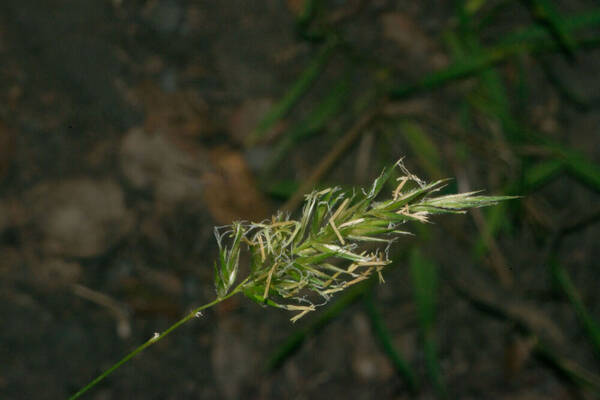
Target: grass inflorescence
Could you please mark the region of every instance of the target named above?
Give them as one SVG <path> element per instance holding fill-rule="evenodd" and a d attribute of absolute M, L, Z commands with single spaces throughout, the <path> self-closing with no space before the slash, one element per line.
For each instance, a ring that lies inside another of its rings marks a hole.
<path fill-rule="evenodd" d="M 432 214 L 463 213 L 468 209 L 492 205 L 514 197 L 508 196 L 482 196 L 475 192 L 435 196 L 445 185 L 447 180 L 425 183 L 406 169 L 400 160 L 395 166 L 403 172 L 389 198 L 378 200 L 385 185 L 391 178 L 394 168 L 385 169 L 368 189 L 355 190 L 349 194 L 337 187 L 314 191 L 306 196 L 299 220 L 292 220 L 289 214 L 280 212 L 268 220 L 260 222 L 237 222 L 214 229 L 219 249 L 219 256 L 215 266 L 216 299 L 193 310 L 162 333 L 158 333 L 127 355 L 72 396 L 71 400 L 78 398 L 132 358 L 185 323 L 202 315 L 201 311 L 239 293 L 243 293 L 260 304 L 276 307 L 296 312 L 291 321 L 296 321 L 330 300 L 333 295 L 376 274 L 383 283 L 382 270 L 391 263 L 388 253 L 391 243 L 409 232 L 401 229 L 407 222 L 427 223 Z M 251 261 L 248 275 L 240 281 L 238 277 L 241 250 L 249 251 Z"/>
<path fill-rule="evenodd" d="M 403 235 L 411 234 L 402 228 L 408 221 L 427 222 L 432 214 L 463 213 L 470 208 L 486 206 L 511 198 L 506 196 L 481 196 L 474 192 L 449 195 L 435 196 L 445 185 L 447 180 L 426 183 L 406 170 L 402 163 L 395 164 L 403 173 L 389 199 L 377 200 L 382 190 L 392 175 L 393 168 L 385 169 L 369 188 L 347 193 L 336 187 L 313 192 L 307 195 L 299 220 L 290 219 L 289 213 L 278 213 L 269 220 L 258 223 L 235 222 L 229 226 L 214 228 L 219 248 L 219 260 L 215 265 L 215 280 L 218 297 L 225 297 L 234 285 L 239 267 L 239 255 L 243 247 L 251 254 L 250 273 L 240 290 L 248 297 L 260 303 L 297 312 L 290 320 L 294 322 L 319 306 L 327 303 L 334 294 L 366 279 L 375 272 L 383 283 L 382 270 L 391 263 L 387 252 L 391 243 Z"/>

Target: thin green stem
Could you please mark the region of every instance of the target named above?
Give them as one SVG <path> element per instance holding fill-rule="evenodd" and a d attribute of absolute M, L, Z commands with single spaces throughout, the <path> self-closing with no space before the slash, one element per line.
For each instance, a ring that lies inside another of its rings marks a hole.
<path fill-rule="evenodd" d="M 162 339 L 170 333 L 197 316 L 200 311 L 211 307 L 229 298 L 242 291 L 243 287 L 247 282 L 249 278 L 245 278 L 236 288 L 226 295 L 196 308 L 191 311 L 184 317 L 172 325 L 159 335 L 153 337 L 128 354 L 100 375 L 90 382 L 76 393 L 68 399 L 73 400 L 80 398 L 85 393 L 106 378 L 106 377 L 119 368 L 139 353 Z"/>

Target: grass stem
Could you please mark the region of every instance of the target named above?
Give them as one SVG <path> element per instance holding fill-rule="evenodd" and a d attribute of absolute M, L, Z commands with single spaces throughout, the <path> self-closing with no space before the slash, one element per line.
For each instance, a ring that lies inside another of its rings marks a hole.
<path fill-rule="evenodd" d="M 74 400 L 80 398 L 85 393 L 102 381 L 112 373 L 145 349 L 158 342 L 175 330 L 198 315 L 203 310 L 211 307 L 227 299 L 240 292 L 247 281 L 246 279 L 226 296 L 214 300 L 194 309 L 181 319 L 172 325 L 162 333 L 151 338 L 147 341 L 128 354 L 104 372 L 98 376 L 69 398 L 69 400 Z"/>

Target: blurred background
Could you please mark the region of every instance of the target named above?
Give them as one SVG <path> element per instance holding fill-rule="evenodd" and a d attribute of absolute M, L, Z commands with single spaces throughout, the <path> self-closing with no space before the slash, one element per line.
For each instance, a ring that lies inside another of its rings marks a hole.
<path fill-rule="evenodd" d="M 164 330 L 189 310 L 215 298 L 212 263 L 217 254 L 212 227 L 241 219 L 260 220 L 280 209 L 297 211 L 303 195 L 316 187 L 368 185 L 384 167 L 403 157 L 407 168 L 426 180 L 454 177 L 446 192 L 485 189 L 486 194 L 520 194 L 522 199 L 460 216 L 440 216 L 432 224 L 406 227 L 417 235 L 397 241 L 384 285 L 362 285 L 339 295 L 328 305 L 292 325 L 288 311 L 265 309 L 240 296 L 220 304 L 137 357 L 88 394 L 88 399 L 433 399 L 587 399 L 600 395 L 600 247 L 600 9 L 597 1 L 471 0 L 449 2 L 372 0 L 211 0 L 2 0 L 0 7 L 0 398 L 4 399 L 60 399 L 68 396 L 154 334 Z"/>

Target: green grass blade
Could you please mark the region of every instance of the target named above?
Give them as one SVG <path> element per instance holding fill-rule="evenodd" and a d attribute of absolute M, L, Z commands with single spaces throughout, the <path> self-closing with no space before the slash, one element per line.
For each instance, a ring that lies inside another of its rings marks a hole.
<path fill-rule="evenodd" d="M 535 338 L 536 342 L 534 353 L 537 357 L 546 363 L 563 377 L 570 382 L 580 386 L 589 388 L 597 394 L 600 394 L 600 377 L 585 369 L 571 360 L 561 357 L 542 340 L 542 330 L 524 319 L 519 318 L 517 314 L 511 313 L 510 308 L 498 301 L 499 297 L 495 295 L 489 296 L 482 296 L 483 291 L 478 294 L 479 290 L 473 290 L 463 282 L 456 280 L 454 281 L 456 292 L 474 307 L 489 316 L 509 323 Z"/>
<path fill-rule="evenodd" d="M 570 175 L 582 183 L 588 186 L 593 190 L 600 193 L 600 166 L 594 163 L 578 151 L 558 144 L 552 143 L 546 140 L 550 149 L 554 151 L 557 156 L 563 163 Z"/>
<path fill-rule="evenodd" d="M 578 30 L 595 26 L 600 25 L 600 7 L 583 12 L 565 17 L 558 23 L 566 32 L 574 32 Z M 533 26 L 507 35 L 500 43 L 505 45 L 509 45 L 519 43 L 537 41 L 548 37 L 547 31 L 543 28 L 538 26 Z"/>
<path fill-rule="evenodd" d="M 440 369 L 435 340 L 435 316 L 437 281 L 437 273 L 436 266 L 422 255 L 418 249 L 412 251 L 410 258 L 410 264 L 414 295 L 420 327 L 427 370 L 431 380 L 437 392 L 440 397 L 445 397 L 446 391 Z"/>
<path fill-rule="evenodd" d="M 521 133 L 516 127 L 511 114 L 510 104 L 503 81 L 495 69 L 490 67 L 479 72 L 480 96 L 471 96 L 470 100 L 471 106 L 475 109 L 482 110 L 492 118 L 499 120 L 503 130 L 514 142 L 522 138 Z M 487 252 L 488 243 L 485 238 L 494 237 L 502 227 L 506 225 L 508 220 L 507 207 L 503 204 L 483 214 L 486 220 L 484 227 L 485 231 L 474 247 L 474 253 L 477 259 Z M 455 58 L 462 59 L 472 56 L 481 57 L 486 53 L 479 42 L 478 38 L 472 30 L 468 21 L 464 21 L 461 36 L 453 40 L 453 51 Z M 508 183 L 508 189 L 514 189 L 504 193 L 516 192 L 518 188 L 514 183 Z"/>
<path fill-rule="evenodd" d="M 527 192 L 536 190 L 550 181 L 560 173 L 563 169 L 563 163 L 559 160 L 549 160 L 540 162 L 528 167 L 524 172 L 523 181 L 523 185 L 526 189 Z"/>
<path fill-rule="evenodd" d="M 585 111 L 589 111 L 594 100 L 594 96 L 584 96 L 580 91 L 569 86 L 567 83 L 563 82 L 562 75 L 554 71 L 550 61 L 545 58 L 541 58 L 538 60 L 540 66 L 543 70 L 547 80 L 551 83 L 561 98 L 575 106 L 578 110 Z"/>
<path fill-rule="evenodd" d="M 539 21 L 548 32 L 550 36 L 554 38 L 569 58 L 573 58 L 576 45 L 574 40 L 569 31 L 562 23 L 562 17 L 556 9 L 553 3 L 549 0 L 526 0 L 525 2 L 530 10 L 534 18 Z"/>
<path fill-rule="evenodd" d="M 453 81 L 473 75 L 495 64 L 524 51 L 542 51 L 556 48 L 556 43 L 547 40 L 548 34 L 540 27 L 531 27 L 508 35 L 505 39 L 478 55 L 472 55 L 466 58 L 459 59 L 446 68 L 436 71 L 413 83 L 391 89 L 388 94 L 393 99 L 399 99 L 420 92 L 434 89 Z M 584 13 L 570 16 L 559 22 L 561 30 L 571 33 L 577 30 L 593 26 L 600 25 L 600 9 L 595 9 Z M 585 45 L 587 41 L 576 40 L 573 46 L 577 47 Z M 592 44 L 598 44 L 596 39 Z"/>
<path fill-rule="evenodd" d="M 418 388 L 418 384 L 416 376 L 412 368 L 400 353 L 396 349 L 390 334 L 381 316 L 377 310 L 372 297 L 372 292 L 365 299 L 364 303 L 368 315 L 370 319 L 372 329 L 374 334 L 378 340 L 382 349 L 392 363 L 398 374 L 406 383 L 410 391 L 414 394 Z"/>
<path fill-rule="evenodd" d="M 485 0 L 467 0 L 464 5 L 465 11 L 469 14 L 474 14 L 484 6 L 487 1 Z"/>
<path fill-rule="evenodd" d="M 595 397 L 593 398 L 598 398 L 600 395 L 600 377 L 570 360 L 562 357 L 558 355 L 541 342 L 539 340 L 535 348 L 536 356 L 553 368 L 564 378 L 579 386 L 587 388 L 594 393 Z"/>
<path fill-rule="evenodd" d="M 285 117 L 304 94 L 308 91 L 327 63 L 337 43 L 337 39 L 332 39 L 325 43 L 316 56 L 307 67 L 276 106 L 264 117 L 257 127 L 248 137 L 246 143 L 248 145 L 253 145 L 259 140 L 280 120 Z"/>
<path fill-rule="evenodd" d="M 404 137 L 424 171 L 432 178 L 438 179 L 442 177 L 442 160 L 438 149 L 435 143 L 419 124 L 412 121 L 404 121 L 399 124 Z"/>
<path fill-rule="evenodd" d="M 418 82 L 395 88 L 389 92 L 389 96 L 393 99 L 400 99 L 417 93 L 434 89 L 446 84 L 446 83 L 468 77 L 487 67 L 496 63 L 504 59 L 507 55 L 507 50 L 498 49 L 495 51 L 491 51 L 480 57 L 473 57 L 467 60 L 458 61 L 443 69 L 426 76 Z"/>
<path fill-rule="evenodd" d="M 265 169 L 268 172 L 272 171 L 285 157 L 288 153 L 298 142 L 311 136 L 322 130 L 330 119 L 338 113 L 342 108 L 348 96 L 349 86 L 347 78 L 342 78 L 333 86 L 327 95 L 305 119 L 297 127 L 286 134 L 273 151 Z"/>
<path fill-rule="evenodd" d="M 580 322 L 589 338 L 596 352 L 596 356 L 600 357 L 600 326 L 596 320 L 591 316 L 581 298 L 577 289 L 573 283 L 568 273 L 556 260 L 552 260 L 550 266 L 550 270 L 554 280 L 570 302 Z"/>

